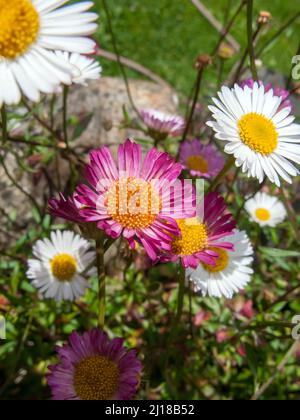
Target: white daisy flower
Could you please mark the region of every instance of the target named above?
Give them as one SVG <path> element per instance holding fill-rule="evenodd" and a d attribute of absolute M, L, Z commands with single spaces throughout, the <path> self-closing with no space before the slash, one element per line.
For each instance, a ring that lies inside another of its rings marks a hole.
<path fill-rule="evenodd" d="M 74 75 L 72 81 L 75 84 L 79 84 L 87 87 L 87 80 L 95 80 L 99 79 L 102 71 L 102 69 L 98 62 L 86 56 L 75 53 L 71 53 L 59 51 L 56 51 L 56 55 L 61 58 L 75 67 L 77 71 Z"/>
<path fill-rule="evenodd" d="M 282 103 L 282 98 L 274 95 L 273 90 L 265 92 L 265 87 L 254 83 L 253 90 L 247 86 L 242 88 L 237 85 L 232 89 L 224 86 L 218 94 L 219 99 L 213 98 L 215 106 L 210 106 L 215 121 L 210 121 L 206 124 L 213 128 L 216 133 L 216 138 L 226 142 L 225 152 L 234 155 L 237 167 L 242 167 L 243 172 L 249 176 L 256 177 L 261 183 L 264 179 L 265 175 L 279 187 L 281 183 L 280 177 L 291 184 L 291 176 L 296 176 L 300 173 L 290 161 L 300 164 L 300 125 L 294 123 L 295 117 L 291 115 L 291 108 L 278 109 Z"/>
<path fill-rule="evenodd" d="M 245 205 L 245 208 L 251 217 L 251 219 L 263 227 L 266 226 L 274 227 L 283 222 L 287 216 L 287 212 L 283 204 L 275 197 L 269 195 L 265 193 L 260 192 L 255 195 L 255 197 L 247 201 Z"/>
<path fill-rule="evenodd" d="M 219 255 L 216 266 L 213 266 L 202 263 L 195 269 L 188 268 L 186 274 L 187 278 L 193 283 L 196 292 L 201 292 L 203 296 L 217 297 L 218 298 L 224 297 L 231 299 L 233 295 L 243 289 L 250 281 L 254 270 L 250 267 L 253 261 L 254 252 L 247 234 L 243 231 L 236 230 L 233 236 L 229 236 L 227 240 L 234 244 L 235 251 L 227 251 L 223 249 L 213 248 Z"/>
<path fill-rule="evenodd" d="M 33 253 L 36 258 L 28 260 L 28 266 L 27 277 L 32 280 L 32 284 L 47 298 L 53 298 L 58 301 L 65 300 L 72 301 L 82 296 L 89 285 L 83 274 L 84 272 L 88 276 L 94 275 L 95 269 L 93 268 L 86 273 L 85 272 L 95 259 L 95 252 L 90 251 L 90 243 L 80 236 L 70 231 L 57 231 L 51 233 L 51 240 L 48 239 L 40 240 L 33 246 Z"/>
<path fill-rule="evenodd" d="M 0 108 L 4 104 L 10 105 L 19 103 L 23 94 L 32 101 L 39 101 L 40 93 L 54 93 L 59 83 L 71 84 L 74 71 L 74 66 L 54 54 L 54 50 L 60 50 L 85 54 L 92 54 L 96 48 L 96 43 L 87 36 L 95 32 L 97 25 L 94 21 L 98 18 L 98 14 L 87 12 L 93 5 L 91 0 L 61 7 L 69 0 L 0 0 Z"/>

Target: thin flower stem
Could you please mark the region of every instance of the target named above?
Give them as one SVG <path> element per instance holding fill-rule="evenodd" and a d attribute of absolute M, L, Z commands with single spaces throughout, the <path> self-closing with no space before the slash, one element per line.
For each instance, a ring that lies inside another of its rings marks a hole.
<path fill-rule="evenodd" d="M 201 67 L 198 72 L 195 88 L 195 92 L 191 109 L 189 115 L 187 123 L 185 129 L 182 139 L 182 144 L 186 139 L 191 125 L 193 120 L 193 118 L 198 100 L 199 95 L 201 87 L 204 68 L 202 67 Z"/>
<path fill-rule="evenodd" d="M 276 379 L 279 374 L 281 374 L 292 356 L 294 356 L 295 352 L 296 352 L 300 342 L 300 340 L 296 340 L 292 345 L 278 366 L 277 366 L 275 371 L 269 380 L 262 385 L 256 392 L 251 399 L 251 400 L 255 401 L 259 400 Z"/>
<path fill-rule="evenodd" d="M 219 174 L 212 183 L 209 188 L 209 192 L 214 191 L 216 190 L 218 186 L 225 177 L 230 170 L 233 166 L 235 162 L 235 159 L 232 155 L 228 160 L 222 171 Z"/>
<path fill-rule="evenodd" d="M 6 108 L 4 104 L 3 103 L 1 110 L 1 116 L 2 134 L 3 142 L 6 143 L 8 137 L 7 124 L 7 117 Z"/>
<path fill-rule="evenodd" d="M 54 129 L 55 112 L 56 97 L 56 94 L 53 94 L 50 103 L 50 126 L 53 131 Z"/>
<path fill-rule="evenodd" d="M 248 44 L 248 50 L 250 58 L 250 66 L 252 74 L 253 79 L 258 82 L 258 75 L 255 60 L 254 44 L 253 39 L 253 0 L 248 0 L 247 5 L 247 24 Z"/>
<path fill-rule="evenodd" d="M 211 55 L 214 56 L 216 55 L 222 43 L 226 38 L 234 24 L 237 18 L 243 9 L 247 2 L 247 0 L 242 0 L 238 8 L 235 13 L 230 20 L 227 25 L 218 42 L 218 43 L 215 48 Z"/>
<path fill-rule="evenodd" d="M 8 136 L 7 139 L 9 142 L 18 143 L 19 143 L 32 146 L 48 148 L 55 149 L 60 149 L 62 148 L 53 144 L 46 144 L 32 140 L 29 140 L 21 138 L 12 137 Z"/>
<path fill-rule="evenodd" d="M 50 125 L 36 114 L 29 104 L 24 100 L 23 101 L 24 105 L 26 108 L 37 122 L 45 129 L 55 138 L 60 142 L 63 142 L 63 138 L 61 137 L 59 133 L 58 133 L 50 127 Z"/>
<path fill-rule="evenodd" d="M 181 264 L 180 264 L 178 276 L 179 284 L 177 303 L 177 311 L 172 323 L 168 340 L 166 353 L 165 364 L 166 368 L 167 368 L 169 360 L 170 352 L 171 348 L 179 327 L 182 316 L 184 304 L 185 284 L 185 270 L 182 266 Z"/>
<path fill-rule="evenodd" d="M 113 48 L 116 56 L 117 58 L 117 62 L 119 66 L 126 88 L 128 98 L 133 109 L 141 121 L 142 121 L 142 119 L 139 111 L 134 102 L 133 97 L 131 93 L 129 82 L 121 57 L 118 46 L 112 23 L 109 7 L 106 0 L 102 0 L 103 8 L 106 15 L 108 24 L 108 28 L 112 41 Z"/>
<path fill-rule="evenodd" d="M 98 274 L 98 299 L 99 303 L 98 324 L 100 328 L 104 328 L 105 322 L 105 311 L 106 289 L 106 278 L 105 271 L 104 256 L 105 252 L 104 245 L 104 240 L 97 240 L 96 243 L 97 266 Z"/>
<path fill-rule="evenodd" d="M 249 53 L 249 51 L 248 44 L 239 64 L 237 69 L 234 74 L 233 81 L 235 84 L 244 73 L 247 68 L 244 67 Z M 258 24 L 257 28 L 253 35 L 252 42 L 253 45 L 255 45 L 261 30 L 263 26 L 262 24 Z"/>
<path fill-rule="evenodd" d="M 69 147 L 68 144 L 68 96 L 69 90 L 68 86 L 64 86 L 63 91 L 63 126 L 64 142 L 66 143 L 67 147 Z"/>

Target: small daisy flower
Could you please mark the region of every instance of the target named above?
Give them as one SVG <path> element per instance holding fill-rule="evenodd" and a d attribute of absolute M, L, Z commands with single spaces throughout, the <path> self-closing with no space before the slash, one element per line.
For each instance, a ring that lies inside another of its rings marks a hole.
<path fill-rule="evenodd" d="M 169 136 L 173 137 L 177 137 L 182 135 L 184 131 L 186 125 L 185 121 L 182 117 L 166 114 L 157 110 L 149 109 L 141 110 L 140 114 L 146 126 L 149 128 L 150 132 L 161 134 L 163 139 Z"/>
<path fill-rule="evenodd" d="M 247 201 L 245 205 L 245 209 L 249 214 L 252 220 L 257 223 L 262 227 L 267 226 L 271 227 L 275 227 L 286 219 L 287 216 L 287 212 L 283 204 L 275 197 L 262 192 L 260 192 L 255 195 L 255 197 Z"/>
<path fill-rule="evenodd" d="M 218 258 L 215 266 L 203 263 L 199 264 L 198 269 L 188 269 L 186 273 L 187 277 L 193 284 L 196 292 L 201 292 L 203 296 L 217 297 L 218 298 L 224 297 L 231 299 L 233 295 L 243 289 L 250 282 L 253 272 L 252 265 L 254 252 L 251 243 L 246 233 L 236 230 L 233 236 L 227 238 L 234 246 L 234 250 L 229 251 L 224 249 L 214 248 L 210 248 L 218 254 Z"/>
<path fill-rule="evenodd" d="M 79 84 L 87 87 L 87 81 L 91 80 L 95 80 L 99 79 L 102 71 L 102 69 L 98 62 L 86 56 L 75 53 L 71 53 L 59 51 L 56 51 L 56 55 L 62 59 L 69 63 L 76 68 L 77 72 L 73 75 L 72 82 L 75 84 Z"/>
<path fill-rule="evenodd" d="M 69 339 L 70 343 L 56 349 L 59 357 L 59 364 L 49 367 L 50 373 L 47 378 L 48 383 L 51 388 L 53 400 L 131 400 L 135 395 L 139 385 L 141 374 L 142 366 L 140 362 L 137 358 L 135 350 L 127 350 L 123 344 L 123 339 L 119 338 L 109 340 L 107 334 L 97 328 L 80 336 L 76 331 L 72 333 Z"/>
<path fill-rule="evenodd" d="M 86 240 L 70 231 L 57 231 L 51 233 L 51 240 L 48 239 L 40 240 L 33 246 L 33 253 L 36 258 L 28 260 L 28 266 L 27 277 L 32 280 L 32 284 L 47 298 L 52 298 L 58 301 L 67 300 L 72 301 L 84 295 L 88 283 L 83 275 L 92 276 L 95 272 L 94 268 L 87 273 L 85 272 L 95 259 L 95 252 L 90 251 L 90 245 Z"/>
<path fill-rule="evenodd" d="M 264 86 L 254 83 L 253 90 L 247 86 L 243 89 L 237 85 L 232 89 L 224 86 L 218 95 L 220 99 L 213 99 L 215 106 L 209 106 L 215 120 L 207 123 L 217 133 L 216 138 L 225 142 L 225 152 L 234 155 L 237 167 L 242 167 L 242 171 L 262 182 L 266 175 L 272 183 L 281 186 L 281 178 L 292 184 L 291 176 L 296 176 L 300 173 L 290 161 L 300 164 L 300 125 L 294 123 L 295 117 L 291 115 L 291 108 L 285 108 L 279 111 L 282 100 L 280 96 L 275 96 L 273 90 L 266 93 Z"/>
<path fill-rule="evenodd" d="M 183 167 L 174 161 L 167 153 L 162 153 L 153 148 L 148 152 L 143 161 L 141 146 L 129 140 L 118 149 L 118 163 L 116 164 L 109 149 L 105 147 L 90 153 L 90 162 L 85 171 L 85 178 L 89 185 L 83 184 L 77 188 L 76 200 L 82 204 L 79 210 L 80 215 L 86 223 L 94 223 L 110 237 L 115 238 L 122 236 L 129 242 L 130 247 L 134 249 L 136 245 L 136 241 L 142 245 L 151 259 L 155 261 L 162 251 L 170 251 L 172 238 L 180 233 L 175 219 L 179 219 L 195 215 L 193 190 L 191 185 L 183 185 L 178 179 Z M 53 198 L 50 206 L 56 210 L 54 214 L 68 217 L 65 211 L 59 211 L 61 203 Z M 62 203 L 64 208 L 67 203 Z"/>
<path fill-rule="evenodd" d="M 171 261 L 175 262 L 181 260 L 182 264 L 185 268 L 197 268 L 200 262 L 214 266 L 219 255 L 213 248 L 217 247 L 223 249 L 233 250 L 233 244 L 223 239 L 231 234 L 235 228 L 236 224 L 231 214 L 225 214 L 226 206 L 224 199 L 216 193 L 209 193 L 204 200 L 204 216 L 201 221 L 198 217 L 179 220 L 177 221 L 181 234 L 173 239 L 172 244 L 171 253 L 163 257 L 162 262 Z"/>
<path fill-rule="evenodd" d="M 183 142 L 180 148 L 180 161 L 184 166 L 190 172 L 192 176 L 198 177 L 209 178 L 216 177 L 220 172 L 223 168 L 225 163 L 224 157 L 211 145 L 203 145 L 200 140 L 196 139 L 192 141 L 188 141 Z"/>
<path fill-rule="evenodd" d="M 54 50 L 60 50 L 85 54 L 94 53 L 96 44 L 93 40 L 87 37 L 96 31 L 97 25 L 94 21 L 98 18 L 97 14 L 86 12 L 93 6 L 93 2 L 87 1 L 60 7 L 70 1 L 66 0 L 0 0 L 0 107 L 3 103 L 9 105 L 19 103 L 23 94 L 32 101 L 39 101 L 40 93 L 53 93 L 61 83 L 71 84 L 74 71 L 73 66 L 55 54 Z"/>
<path fill-rule="evenodd" d="M 284 108 L 291 108 L 292 110 L 292 102 L 287 98 L 291 95 L 289 91 L 279 87 L 275 87 L 270 83 L 269 83 L 265 85 L 265 93 L 270 92 L 268 91 L 273 90 L 275 96 L 281 97 L 282 101 L 281 106 L 280 104 L 279 110 L 283 109 Z M 249 79 L 240 83 L 240 85 L 243 89 L 246 85 L 247 86 L 251 89 L 253 89 L 255 82 L 253 79 Z M 264 85 L 263 81 L 258 81 L 260 86 Z"/>

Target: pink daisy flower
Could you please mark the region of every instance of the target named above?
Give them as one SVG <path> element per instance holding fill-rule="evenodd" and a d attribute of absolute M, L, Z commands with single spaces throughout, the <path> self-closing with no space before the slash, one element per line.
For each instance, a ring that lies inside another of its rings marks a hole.
<path fill-rule="evenodd" d="M 164 139 L 169 136 L 173 137 L 177 137 L 182 135 L 184 131 L 186 125 L 185 121 L 182 117 L 165 114 L 157 110 L 149 109 L 145 110 L 141 110 L 140 113 L 143 120 L 145 124 L 149 129 L 152 132 L 161 134 Z"/>
<path fill-rule="evenodd" d="M 75 223 L 84 223 L 85 219 L 81 216 L 80 211 L 81 204 L 76 200 L 76 194 L 73 194 L 72 196 L 65 198 L 61 192 L 58 199 L 53 198 L 49 200 L 48 207 L 49 210 L 52 215 L 57 217 L 71 221 Z"/>
<path fill-rule="evenodd" d="M 223 155 L 217 151 L 215 147 L 211 145 L 206 145 L 202 144 L 200 140 L 195 139 L 192 141 L 187 141 L 183 142 L 180 148 L 180 161 L 184 166 L 189 171 L 191 175 L 197 177 L 209 178 L 216 177 L 220 173 L 224 166 L 225 162 Z"/>
<path fill-rule="evenodd" d="M 86 167 L 85 176 L 89 185 L 81 184 L 77 189 L 76 196 L 70 199 L 51 200 L 50 205 L 53 214 L 69 219 L 68 210 L 71 216 L 71 220 L 76 219 L 78 209 L 81 221 L 94 223 L 110 237 L 117 238 L 122 235 L 134 249 L 137 241 L 142 245 L 151 259 L 155 261 L 162 252 L 170 251 L 173 237 L 180 233 L 175 219 L 181 219 L 195 215 L 193 188 L 190 184 L 182 183 L 178 178 L 182 170 L 182 166 L 174 161 L 167 153 L 159 152 L 154 148 L 149 151 L 143 161 L 141 147 L 128 139 L 118 150 L 118 163 L 116 164 L 109 149 L 105 147 L 90 153 L 90 164 Z"/>
<path fill-rule="evenodd" d="M 109 340 L 107 334 L 97 328 L 80 336 L 76 331 L 72 333 L 69 339 L 69 344 L 57 348 L 57 352 L 59 357 L 59 364 L 49 367 L 50 373 L 47 378 L 47 382 L 51 388 L 53 400 L 131 400 L 135 395 L 139 385 L 142 367 L 141 362 L 137 359 L 135 350 L 127 350 L 123 344 L 123 339 L 119 338 Z"/>
<path fill-rule="evenodd" d="M 291 102 L 288 98 L 290 96 L 290 92 L 284 89 L 279 87 L 275 87 L 270 83 L 269 83 L 265 85 L 265 93 L 270 92 L 268 91 L 273 90 L 275 96 L 281 97 L 282 101 L 282 103 L 279 108 L 279 110 L 281 110 L 285 108 L 293 108 L 293 106 Z M 249 79 L 240 83 L 240 85 L 243 89 L 246 85 L 247 86 L 251 89 L 253 89 L 255 81 L 253 79 Z M 259 81 L 260 86 L 264 85 L 263 81 Z"/>
<path fill-rule="evenodd" d="M 171 261 L 174 262 L 181 260 L 183 266 L 186 268 L 190 267 L 196 269 L 200 262 L 214 266 L 219 255 L 214 249 L 220 248 L 234 251 L 234 245 L 229 242 L 223 242 L 221 239 L 232 234 L 237 224 L 230 213 L 225 214 L 226 206 L 224 199 L 216 193 L 210 193 L 204 198 L 203 217 L 197 217 L 180 220 L 177 221 L 181 234 L 173 239 L 171 253 L 162 258 L 163 262 Z"/>

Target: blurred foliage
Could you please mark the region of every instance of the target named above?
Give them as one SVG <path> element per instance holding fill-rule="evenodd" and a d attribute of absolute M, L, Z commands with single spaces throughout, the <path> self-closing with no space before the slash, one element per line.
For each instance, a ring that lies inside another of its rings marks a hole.
<path fill-rule="evenodd" d="M 154 0 L 150 1 L 136 0 L 114 0 L 108 2 L 112 14 L 113 24 L 121 54 L 147 67 L 165 79 L 181 93 L 188 95 L 195 77 L 194 64 L 198 55 L 212 52 L 219 38 L 219 34 L 197 10 L 190 0 Z M 262 58 L 264 65 L 273 70 L 289 75 L 291 68 L 291 57 L 295 55 L 299 44 L 300 21 L 291 27 L 266 51 Z M 255 10 L 257 14 L 262 10 L 267 10 L 272 14 L 273 19 L 259 41 L 259 45 L 272 38 L 273 34 L 288 20 L 297 13 L 299 6 L 297 2 L 277 0 L 260 0 L 254 2 Z M 201 2 L 216 16 L 221 23 L 226 21 L 238 7 L 239 1 L 227 0 L 205 0 Z M 98 35 L 100 46 L 105 49 L 113 51 L 110 35 L 107 30 L 105 15 L 102 9 L 102 0 L 96 0 L 97 10 L 100 15 L 100 23 Z M 245 10 L 235 23 L 231 33 L 240 44 L 243 52 L 247 43 L 245 34 L 246 20 Z M 105 74 L 120 75 L 117 65 L 101 59 Z M 240 56 L 236 55 L 226 62 L 225 74 L 229 71 Z M 217 76 L 217 69 L 207 73 L 206 77 L 210 83 L 214 84 Z M 128 70 L 129 75 L 133 77 L 141 77 L 137 74 Z"/>

